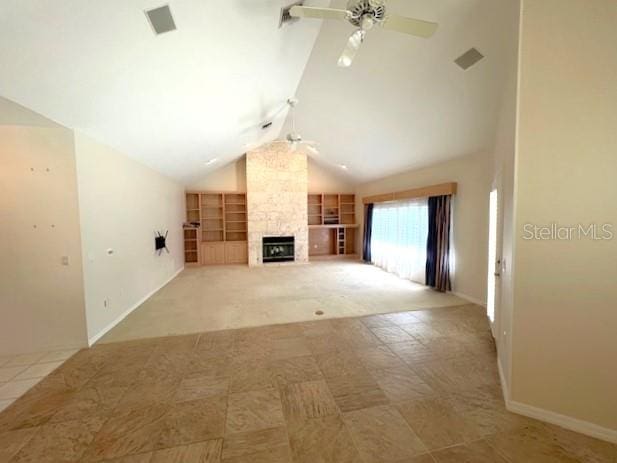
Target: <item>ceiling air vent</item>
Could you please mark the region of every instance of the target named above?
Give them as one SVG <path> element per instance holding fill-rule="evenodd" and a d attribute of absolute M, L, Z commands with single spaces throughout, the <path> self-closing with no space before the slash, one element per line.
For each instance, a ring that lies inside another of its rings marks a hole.
<path fill-rule="evenodd" d="M 299 18 L 293 17 L 290 14 L 290 9 L 294 6 L 302 6 L 305 1 L 297 1 L 285 7 L 281 8 L 280 18 L 279 23 L 279 28 L 281 28 L 284 24 L 288 24 L 299 20 Z"/>
<path fill-rule="evenodd" d="M 454 62 L 460 67 L 464 70 L 466 70 L 484 58 L 484 57 L 476 48 L 472 48 L 466 52 L 456 59 Z"/>
<path fill-rule="evenodd" d="M 153 9 L 145 11 L 149 21 L 155 33 L 155 34 L 159 35 L 171 31 L 176 30 L 176 26 L 168 4 L 160 7 Z"/>

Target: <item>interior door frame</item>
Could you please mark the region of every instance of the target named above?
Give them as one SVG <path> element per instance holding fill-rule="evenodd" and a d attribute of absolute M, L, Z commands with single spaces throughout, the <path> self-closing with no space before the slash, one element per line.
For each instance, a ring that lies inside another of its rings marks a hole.
<path fill-rule="evenodd" d="M 501 278 L 503 255 L 503 200 L 501 174 L 498 174 L 493 182 L 489 195 L 489 231 L 487 263 L 487 317 L 489 320 L 491 331 L 494 339 L 499 332 L 501 311 Z M 492 301 L 493 309 L 493 318 L 491 319 L 489 311 L 491 302 L 489 299 L 491 295 L 488 286 L 492 284 L 494 289 Z M 494 192 L 495 196 L 495 222 L 493 223 L 491 219 L 493 214 L 491 199 Z M 495 235 L 494 239 L 494 256 L 491 255 L 491 248 L 493 245 L 491 242 L 491 233 L 493 226 Z"/>

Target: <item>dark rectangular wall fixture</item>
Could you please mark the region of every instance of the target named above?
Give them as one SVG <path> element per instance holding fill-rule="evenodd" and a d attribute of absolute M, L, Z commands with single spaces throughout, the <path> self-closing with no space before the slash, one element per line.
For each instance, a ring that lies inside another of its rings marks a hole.
<path fill-rule="evenodd" d="M 160 7 L 150 10 L 145 11 L 147 17 L 156 35 L 171 31 L 176 30 L 176 26 L 169 5 L 165 5 Z"/>
<path fill-rule="evenodd" d="M 472 48 L 460 56 L 454 62 L 465 71 L 485 57 L 475 48 Z"/>

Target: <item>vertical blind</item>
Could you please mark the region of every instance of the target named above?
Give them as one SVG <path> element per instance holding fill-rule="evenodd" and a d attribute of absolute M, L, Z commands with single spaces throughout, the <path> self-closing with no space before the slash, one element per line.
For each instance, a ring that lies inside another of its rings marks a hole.
<path fill-rule="evenodd" d="M 426 198 L 402 202 L 375 204 L 373 211 L 371 243 L 371 262 L 387 271 L 423 284 L 425 280 L 426 256 L 426 251 L 428 231 L 428 203 Z"/>

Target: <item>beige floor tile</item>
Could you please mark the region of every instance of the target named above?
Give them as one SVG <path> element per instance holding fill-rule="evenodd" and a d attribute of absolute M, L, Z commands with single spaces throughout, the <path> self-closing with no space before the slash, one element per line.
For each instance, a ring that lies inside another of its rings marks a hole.
<path fill-rule="evenodd" d="M 168 405 L 155 405 L 150 407 L 133 410 L 119 410 L 113 414 L 109 420 L 105 423 L 84 455 L 83 462 L 107 460 L 122 457 L 127 455 L 144 453 L 152 451 L 156 448 L 157 441 L 162 428 L 162 424 L 169 409 Z"/>
<path fill-rule="evenodd" d="M 337 405 L 342 412 L 346 412 L 389 403 L 388 399 L 377 383 L 369 373 L 361 374 L 355 373 L 332 377 L 326 380 Z"/>
<path fill-rule="evenodd" d="M 64 362 L 58 361 L 56 362 L 52 362 L 35 364 L 28 367 L 16 376 L 14 380 L 30 379 L 35 378 L 41 378 L 46 376 L 53 372 L 57 368 Z"/>
<path fill-rule="evenodd" d="M 342 414 L 343 418 L 350 431 L 352 438 L 364 460 L 372 462 L 396 462 L 426 453 L 426 448 L 416 434 L 409 427 L 399 412 L 393 406 L 379 406 Z"/>
<path fill-rule="evenodd" d="M 397 326 L 391 326 L 389 327 L 371 328 L 371 331 L 384 343 L 393 343 L 409 341 L 413 341 L 414 339 L 411 335 L 406 332 L 401 328 Z"/>
<path fill-rule="evenodd" d="M 72 395 L 68 401 L 54 414 L 50 421 L 55 422 L 71 421 L 75 420 L 84 419 L 94 414 L 101 416 L 105 416 L 110 415 L 128 388 L 123 386 L 111 386 L 107 387 L 99 386 L 86 386 Z"/>
<path fill-rule="evenodd" d="M 357 463 L 361 461 L 360 456 L 340 415 L 332 415 L 308 420 L 298 423 L 290 429 L 290 441 L 295 463 Z"/>
<path fill-rule="evenodd" d="M 3 400 L 0 400 L 0 412 L 7 408 L 13 403 L 15 399 L 7 399 Z"/>
<path fill-rule="evenodd" d="M 329 352 L 321 354 L 315 356 L 316 361 L 321 371 L 326 378 L 340 376 L 350 374 L 356 374 L 367 375 L 368 372 L 356 353 L 350 350 L 351 351 L 333 352 Z"/>
<path fill-rule="evenodd" d="M 437 307 L 464 304 L 463 300 L 452 295 L 438 293 L 418 284 L 401 279 L 378 268 L 351 261 L 339 262 L 317 262 L 297 267 L 250 269 L 246 266 L 231 266 L 223 270 L 219 267 L 203 267 L 187 269 L 130 315 L 104 337 L 101 342 L 113 342 L 136 338 L 211 331 L 295 322 L 307 322 L 315 319 L 314 312 L 319 309 L 325 312 L 321 319 L 334 319 L 341 317 L 358 316 L 400 311 L 407 307 Z M 376 345 L 378 340 L 369 332 L 363 333 L 354 341 L 361 345 Z M 396 321 L 411 321 L 409 315 Z M 316 287 L 320 296 L 315 299 Z"/>
<path fill-rule="evenodd" d="M 516 463 L 530 462 L 539 463 L 572 463 L 581 461 L 573 455 L 569 453 L 556 443 L 540 435 L 535 430 L 531 429 L 498 434 L 486 438 L 487 443 L 509 462 Z"/>
<path fill-rule="evenodd" d="M 156 451 L 152 455 L 148 463 L 189 463 L 193 462 L 200 463 L 219 463 L 221 454 L 222 443 L 222 439 L 216 439 L 203 442 L 193 443 L 188 445 L 175 447 Z"/>
<path fill-rule="evenodd" d="M 220 395 L 227 395 L 229 390 L 230 378 L 226 377 L 199 376 L 190 375 L 182 380 L 176 392 L 174 399 L 177 402 L 187 401 Z"/>
<path fill-rule="evenodd" d="M 2 368 L 0 368 L 0 383 L 4 383 L 14 379 L 18 374 L 25 370 L 29 366 L 23 365 L 17 366 Z"/>
<path fill-rule="evenodd" d="M 485 442 L 480 440 L 467 444 L 458 445 L 434 452 L 432 454 L 437 463 L 509 463 L 491 447 Z"/>
<path fill-rule="evenodd" d="M 153 452 L 149 452 L 145 453 L 138 454 L 130 455 L 111 460 L 106 460 L 106 463 L 150 463 L 153 456 Z"/>
<path fill-rule="evenodd" d="M 310 382 L 296 383 L 287 385 L 281 389 L 281 399 L 283 408 L 283 412 L 287 422 L 289 424 L 308 419 L 331 415 L 339 412 L 335 401 L 327 385 L 326 381 L 320 380 Z"/>
<path fill-rule="evenodd" d="M 40 381 L 40 378 L 35 378 L 33 379 L 15 380 L 5 383 L 0 389 L 0 400 L 13 399 L 20 397 Z"/>
<path fill-rule="evenodd" d="M 305 356 L 273 361 L 268 365 L 274 378 L 275 383 L 279 388 L 289 384 L 323 379 L 323 375 L 314 357 L 312 356 Z"/>
<path fill-rule="evenodd" d="M 419 341 L 424 342 L 428 341 L 432 339 L 438 339 L 446 336 L 439 331 L 432 327 L 431 323 L 425 322 L 420 323 L 413 323 L 400 325 L 400 328 L 409 334 L 414 338 Z"/>
<path fill-rule="evenodd" d="M 21 450 L 32 438 L 39 430 L 39 428 L 28 428 L 1 433 L 0 434 L 0 462 L 7 462 Z"/>
<path fill-rule="evenodd" d="M 227 404 L 227 397 L 224 395 L 175 404 L 171 407 L 161 422 L 160 430 L 155 448 L 162 448 L 173 447 L 213 439 L 222 438 L 225 430 L 225 420 Z"/>
<path fill-rule="evenodd" d="M 379 328 L 392 327 L 396 327 L 396 324 L 389 318 L 388 318 L 386 314 L 379 314 L 377 315 L 372 315 L 366 316 L 361 318 L 362 323 L 364 323 L 368 328 L 372 329 Z"/>
<path fill-rule="evenodd" d="M 383 316 L 399 326 L 408 324 L 419 323 L 420 319 L 415 315 L 416 311 L 405 311 L 401 312 L 390 313 Z"/>
<path fill-rule="evenodd" d="M 284 425 L 284 421 L 281 402 L 279 394 L 276 389 L 264 390 L 230 394 L 228 400 L 228 405 L 226 427 L 228 433 L 235 433 L 261 430 Z"/>
<path fill-rule="evenodd" d="M 292 463 L 292 459 L 290 450 L 288 446 L 281 446 L 257 452 L 252 454 L 235 457 L 223 460 L 223 463 Z"/>
<path fill-rule="evenodd" d="M 481 435 L 472 423 L 459 414 L 448 400 L 440 397 L 431 397 L 399 403 L 396 406 L 409 425 L 419 437 L 429 450 L 438 449 L 477 440 Z"/>
<path fill-rule="evenodd" d="M 387 344 L 388 348 L 393 352 L 404 362 L 408 365 L 411 366 L 432 360 L 434 356 L 433 352 L 423 344 L 416 340 L 412 341 L 408 341 L 397 343 Z"/>
<path fill-rule="evenodd" d="M 245 457 L 259 453 L 270 451 L 281 447 L 287 449 L 289 445 L 288 440 L 288 436 L 286 427 L 282 426 L 280 427 L 270 428 L 261 430 L 232 434 L 227 435 L 224 440 L 222 455 L 223 461 L 234 458 Z"/>
<path fill-rule="evenodd" d="M 617 462 L 617 444 L 613 444 L 597 439 L 567 430 L 557 426 L 530 419 L 526 419 L 527 425 L 523 428 L 518 430 L 519 434 L 555 445 L 562 451 L 571 456 L 587 463 L 613 463 Z"/>
<path fill-rule="evenodd" d="M 152 461 L 196 461 L 235 463 L 292 463 L 308 463 L 351 462 L 434 463 L 439 461 L 556 462 L 616 463 L 617 446 L 506 412 L 502 396 L 495 358 L 482 308 L 467 306 L 355 318 L 341 318 L 209 333 L 102 344 L 79 351 L 0 414 L 0 462 L 18 455 L 19 461 L 106 461 L 118 463 L 144 463 Z M 381 296 L 378 282 L 350 304 L 350 296 L 328 296 L 323 301 L 343 304 L 346 310 L 356 304 L 370 311 L 370 304 L 412 305 L 427 302 L 407 297 L 408 286 L 399 282 Z M 272 273 L 256 271 L 244 275 L 255 284 L 264 281 L 267 287 L 254 307 L 266 307 L 268 298 L 277 297 L 276 305 L 300 311 L 316 305 L 314 298 L 294 302 L 294 289 L 271 283 Z M 169 310 L 181 310 L 176 315 L 190 320 L 191 304 L 205 304 L 207 300 L 178 303 L 157 297 L 147 306 L 157 313 L 153 323 L 165 323 Z M 186 291 L 186 283 L 202 285 L 201 277 L 188 277 L 174 286 L 174 298 Z M 343 275 L 336 285 L 354 287 L 358 281 Z M 148 333 L 150 320 L 140 320 L 140 333 Z M 226 277 L 214 274 L 222 286 L 233 274 L 222 270 Z M 234 285 L 231 295 L 236 305 L 241 288 Z M 91 419 L 100 420 L 100 430 L 87 424 Z M 306 287 L 331 284 L 318 279 Z M 0 390 L 6 392 L 14 383 L 4 383 Z M 232 315 L 241 320 L 240 307 Z M 439 460 L 428 454 L 428 446 Z"/>
<path fill-rule="evenodd" d="M 308 336 L 306 336 L 306 346 L 313 355 L 317 355 L 332 352 L 342 352 L 349 351 L 351 348 L 341 337 L 334 332 L 328 332 L 323 334 Z"/>
<path fill-rule="evenodd" d="M 125 409 L 137 409 L 159 404 L 168 404 L 173 402 L 181 381 L 181 377 L 172 377 L 165 380 L 161 379 L 151 382 L 136 384 L 132 384 L 123 395 L 118 405 L 118 408 Z"/>
<path fill-rule="evenodd" d="M 436 463 L 436 460 L 429 454 L 423 454 L 425 455 L 421 455 L 414 457 L 408 458 L 401 460 L 396 463 Z"/>
<path fill-rule="evenodd" d="M 378 370 L 388 368 L 404 368 L 405 365 L 401 359 L 396 355 L 385 345 L 379 345 L 381 346 L 370 347 L 359 349 L 356 352 L 358 356 L 367 369 L 372 370 Z"/>
<path fill-rule="evenodd" d="M 29 441 L 13 458 L 11 462 L 29 462 L 36 463 L 68 461 L 79 461 L 86 450 L 103 424 L 103 420 L 97 417 L 91 417 L 85 420 L 73 421 L 61 423 L 48 424 L 41 427 Z"/>
<path fill-rule="evenodd" d="M 417 375 L 410 369 L 406 367 L 400 367 L 396 368 L 392 368 L 377 370 L 371 373 L 388 399 L 392 402 L 398 402 L 434 396 L 437 393 Z"/>
<path fill-rule="evenodd" d="M 12 366 L 29 365 L 33 364 L 37 362 L 47 354 L 44 352 L 35 353 L 23 354 L 13 356 L 10 360 L 3 365 L 3 368 L 12 367 Z"/>
<path fill-rule="evenodd" d="M 45 355 L 37 361 L 37 363 L 56 362 L 65 361 L 79 351 L 79 349 L 72 349 L 68 350 L 63 350 L 50 352 Z"/>
<path fill-rule="evenodd" d="M 256 390 L 260 390 L 272 388 L 276 386 L 275 376 L 269 362 L 263 360 L 258 361 L 246 361 L 239 363 L 236 369 L 232 374 L 230 382 L 230 392 L 234 393 L 239 392 L 246 392 Z"/>

